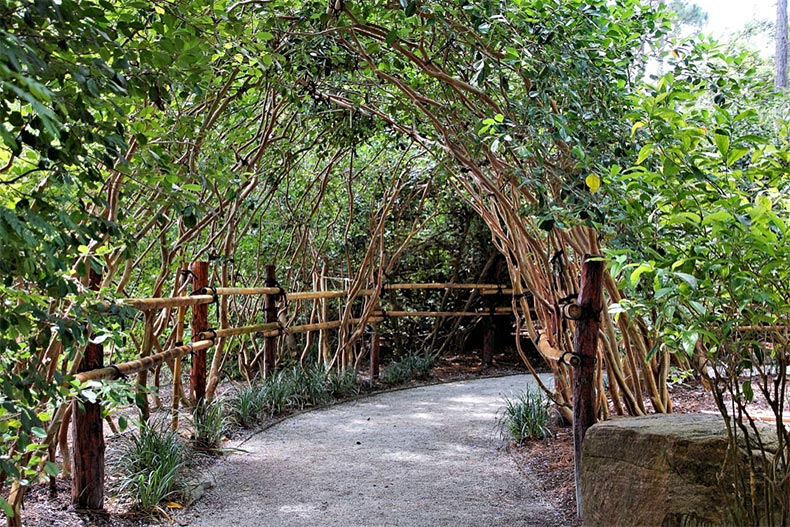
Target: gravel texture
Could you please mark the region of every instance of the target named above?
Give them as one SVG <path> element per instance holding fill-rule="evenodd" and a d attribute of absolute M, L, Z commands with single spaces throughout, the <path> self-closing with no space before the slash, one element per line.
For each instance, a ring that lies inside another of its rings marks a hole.
<path fill-rule="evenodd" d="M 239 448 L 244 450 L 228 456 L 212 468 L 209 477 L 214 484 L 194 506 L 174 517 L 177 524 L 197 527 L 298 526 L 456 526 L 561 526 L 563 517 L 539 489 L 528 465 L 510 455 L 497 427 L 497 413 L 503 406 L 503 395 L 518 393 L 534 382 L 529 375 L 507 377 L 458 382 L 387 393 L 350 403 L 298 415 L 246 440 Z"/>

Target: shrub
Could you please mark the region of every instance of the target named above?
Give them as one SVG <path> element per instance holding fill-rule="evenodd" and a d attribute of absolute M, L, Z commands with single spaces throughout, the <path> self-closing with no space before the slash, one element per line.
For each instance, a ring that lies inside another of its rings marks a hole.
<path fill-rule="evenodd" d="M 550 409 L 550 401 L 539 388 L 530 388 L 513 398 L 504 397 L 505 407 L 501 412 L 499 423 L 500 432 L 504 438 L 507 434 L 517 443 L 532 439 L 546 439 L 552 436 L 549 426 L 551 414 Z"/>
<path fill-rule="evenodd" d="M 175 431 L 162 424 L 155 426 L 144 422 L 122 448 L 120 457 L 115 467 L 117 478 L 117 491 L 120 496 L 130 500 L 136 510 L 149 512 L 157 509 L 159 503 L 167 499 L 175 499 L 181 496 L 183 490 L 181 484 L 188 460 L 187 450 Z"/>

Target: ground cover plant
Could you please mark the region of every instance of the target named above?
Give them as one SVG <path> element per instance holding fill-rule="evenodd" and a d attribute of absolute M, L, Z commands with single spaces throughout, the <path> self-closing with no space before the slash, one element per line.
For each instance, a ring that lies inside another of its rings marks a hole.
<path fill-rule="evenodd" d="M 505 407 L 500 411 L 498 425 L 502 436 L 509 438 L 518 444 L 528 440 L 544 440 L 552 437 L 551 425 L 552 415 L 551 402 L 542 390 L 531 388 L 523 392 L 504 398 Z"/>
<path fill-rule="evenodd" d="M 428 377 L 432 368 L 436 363 L 436 357 L 429 355 L 415 354 L 411 354 L 404 357 L 399 358 L 386 367 L 381 374 L 381 380 L 386 383 L 391 384 L 402 384 L 415 379 L 424 379 Z"/>
<path fill-rule="evenodd" d="M 185 476 L 188 468 L 189 458 L 188 448 L 175 430 L 171 429 L 163 423 L 142 423 L 139 428 L 128 435 L 120 456 L 113 466 L 115 476 L 113 485 L 119 497 L 131 501 L 133 509 L 148 513 L 156 511 L 164 500 L 177 501 L 183 498 Z"/>

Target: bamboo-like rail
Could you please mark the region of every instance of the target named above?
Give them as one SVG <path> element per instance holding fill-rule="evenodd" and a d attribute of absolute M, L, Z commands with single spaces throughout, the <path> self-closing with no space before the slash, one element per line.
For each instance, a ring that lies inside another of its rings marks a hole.
<path fill-rule="evenodd" d="M 240 327 L 219 329 L 201 332 L 195 336 L 195 340 L 213 340 L 214 338 L 218 338 L 242 335 L 266 331 L 279 328 L 279 323 L 265 323 L 261 324 Z"/>
<path fill-rule="evenodd" d="M 140 311 L 147 311 L 168 308 L 193 306 L 213 303 L 214 299 L 213 295 L 201 295 L 196 295 L 176 297 L 146 298 L 131 298 L 118 300 L 120 304 L 127 305 L 132 307 Z"/>
<path fill-rule="evenodd" d="M 346 290 L 332 290 L 328 291 L 301 292 L 291 293 L 286 295 L 287 300 L 310 300 L 321 299 L 340 298 L 347 297 L 348 293 Z"/>
<path fill-rule="evenodd" d="M 218 288 L 208 287 L 206 292 L 213 291 L 218 296 L 222 296 L 237 295 L 241 296 L 260 295 L 276 295 L 284 292 L 278 287 L 261 287 L 251 288 L 229 287 L 216 287 Z"/>
<path fill-rule="evenodd" d="M 469 284 L 447 283 L 417 283 L 415 284 L 385 284 L 383 287 L 384 290 L 396 290 L 435 289 L 469 289 L 496 290 L 502 286 L 495 284 Z"/>
<path fill-rule="evenodd" d="M 457 312 L 420 311 L 378 311 L 373 314 L 381 318 L 394 317 L 481 317 L 493 315 L 507 315 L 512 314 L 512 310 L 504 311 L 499 311 L 495 310 L 493 313 L 486 311 L 464 312 L 463 311 Z"/>
<path fill-rule="evenodd" d="M 92 380 L 113 379 L 151 369 L 166 361 L 174 359 L 195 351 L 206 349 L 212 346 L 216 338 L 236 336 L 255 333 L 262 337 L 271 337 L 283 334 L 294 334 L 338 328 L 344 325 L 360 324 L 361 319 L 351 319 L 299 325 L 283 329 L 279 323 L 268 323 L 200 332 L 194 336 L 193 343 L 172 348 L 148 357 L 78 374 L 75 378 L 80 383 Z M 239 288 L 235 287 L 218 288 L 208 287 L 200 290 L 198 294 L 189 296 L 150 298 L 133 298 L 123 299 L 118 302 L 142 311 L 210 304 L 219 296 L 230 295 L 278 295 L 284 292 L 278 287 Z M 366 321 L 375 324 L 383 321 L 389 317 L 476 317 L 509 315 L 513 314 L 512 308 L 498 307 L 492 310 L 471 312 L 465 311 L 444 312 L 436 311 L 377 311 Z M 424 289 L 431 290 L 452 289 L 465 290 L 478 289 L 483 295 L 511 293 L 512 289 L 502 289 L 500 285 L 494 284 L 420 283 L 416 284 L 390 284 L 382 286 L 384 290 L 413 290 Z M 325 291 L 311 291 L 286 294 L 286 298 L 293 300 L 309 300 L 346 297 L 349 293 L 345 289 Z M 787 329 L 783 326 L 748 326 L 738 329 L 742 331 L 766 331 Z M 362 296 L 375 294 L 375 289 L 362 289 L 357 292 Z"/>
<path fill-rule="evenodd" d="M 490 289 L 481 289 L 479 294 L 488 296 L 501 294 L 506 295 L 513 294 L 514 290 L 511 288 L 500 288 L 502 289 L 496 288 Z"/>
<path fill-rule="evenodd" d="M 176 297 L 141 298 L 120 299 L 119 303 L 130 306 L 141 311 L 209 304 L 215 301 L 217 296 L 224 296 L 237 295 L 241 296 L 262 295 L 275 295 L 284 294 L 287 300 L 303 300 L 337 298 L 347 297 L 348 291 L 344 290 L 320 291 L 311 291 L 288 293 L 277 287 L 261 287 L 251 288 L 229 287 L 209 287 L 195 295 Z M 422 283 L 416 284 L 389 284 L 382 286 L 383 290 L 433 290 L 450 289 L 465 290 L 478 289 L 482 295 L 511 294 L 514 290 L 510 288 L 503 288 L 496 284 Z M 369 296 L 375 293 L 375 289 L 362 289 L 357 292 L 358 296 Z"/>
<path fill-rule="evenodd" d="M 211 348 L 214 344 L 214 340 L 199 340 L 190 344 L 174 347 L 157 354 L 131 361 L 85 372 L 76 375 L 75 379 L 80 383 L 96 380 L 111 380 L 154 368 L 166 361 L 175 359 L 183 356 L 191 352 Z"/>
<path fill-rule="evenodd" d="M 364 320 L 357 318 L 346 321 L 341 320 L 299 325 L 288 328 L 277 329 L 261 331 L 259 335 L 264 337 L 271 336 L 277 336 L 281 334 L 294 334 L 331 329 L 336 329 L 344 325 L 349 325 L 358 324 Z M 379 316 L 369 317 L 366 322 L 374 324 L 381 322 L 385 319 Z"/>
<path fill-rule="evenodd" d="M 790 326 L 782 325 L 766 325 L 764 326 L 758 325 L 754 326 L 741 326 L 737 328 L 738 331 L 743 332 L 759 332 L 763 331 L 772 332 L 785 332 L 790 330 Z"/>

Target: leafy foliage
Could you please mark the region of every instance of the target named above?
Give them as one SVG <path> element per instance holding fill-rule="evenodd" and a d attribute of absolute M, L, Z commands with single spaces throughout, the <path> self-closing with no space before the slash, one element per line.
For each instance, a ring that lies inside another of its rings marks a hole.
<path fill-rule="evenodd" d="M 423 355 L 411 354 L 394 361 L 382 371 L 381 376 L 382 381 L 389 384 L 402 384 L 414 379 L 424 379 L 428 377 L 433 367 L 435 366 L 437 357 L 430 355 Z"/>
<path fill-rule="evenodd" d="M 117 475 L 117 492 L 131 501 L 136 509 L 147 512 L 153 512 L 163 500 L 178 498 L 183 490 L 182 486 L 188 460 L 186 448 L 175 431 L 162 424 L 158 425 L 143 423 L 136 432 L 132 433 L 115 467 Z"/>
<path fill-rule="evenodd" d="M 732 502 L 751 523 L 784 523 L 787 519 L 788 434 L 781 422 L 786 399 L 787 353 L 786 329 L 790 318 L 790 293 L 787 270 L 790 209 L 788 178 L 790 163 L 786 97 L 774 92 L 757 59 L 746 53 L 734 54 L 703 42 L 683 47 L 683 54 L 672 61 L 673 69 L 634 99 L 632 132 L 642 144 L 634 166 L 625 170 L 613 165 L 608 183 L 628 198 L 620 201 L 623 222 L 630 226 L 619 240 L 625 247 L 611 252 L 614 273 L 621 276 L 631 295 L 616 308 L 645 319 L 654 337 L 654 349 L 665 345 L 671 352 L 688 355 L 700 375 L 708 380 L 727 424 L 734 453 L 745 438 L 763 446 L 753 452 L 746 468 L 734 456 L 727 467 L 738 475 L 739 486 L 731 490 Z M 767 437 L 754 423 L 750 404 L 758 393 L 768 404 L 776 419 L 781 455 L 766 451 Z"/>
<path fill-rule="evenodd" d="M 54 440 L 61 403 L 74 394 L 104 399 L 113 391 L 93 385 L 75 386 L 68 381 L 88 340 L 103 343 L 114 361 L 136 356 L 143 332 L 138 315 L 112 301 L 119 296 L 166 296 L 181 263 L 208 257 L 213 263 L 212 280 L 224 286 L 260 284 L 264 258 L 284 270 L 281 282 L 306 288 L 340 276 L 366 287 L 378 277 L 439 281 L 474 279 L 499 250 L 510 277 L 532 292 L 540 324 L 558 327 L 554 305 L 568 290 L 573 267 L 596 228 L 611 249 L 612 271 L 631 296 L 617 306 L 638 322 L 617 328 L 652 351 L 637 361 L 676 349 L 734 358 L 731 338 L 737 325 L 780 323 L 786 309 L 784 281 L 787 150 L 786 105 L 765 90 L 760 67 L 745 55 L 713 53 L 709 44 L 676 48 L 671 73 L 642 94 L 638 82 L 645 68 L 644 47 L 665 37 L 670 19 L 639 0 L 349 2 L 337 13 L 319 1 L 119 3 L 111 0 L 0 2 L 0 333 L 0 470 L 8 482 L 32 480 L 43 460 L 39 452 Z M 283 371 L 236 393 L 231 412 L 242 426 L 250 426 L 263 414 L 322 404 L 358 391 L 351 343 L 338 336 L 334 358 L 323 348 L 315 363 Z M 403 320 L 394 329 L 423 339 L 426 356 L 410 356 L 384 370 L 384 379 L 428 375 L 437 341 L 465 333 Z M 464 306 L 466 298 L 405 293 L 380 299 L 385 308 Z M 260 306 L 233 300 L 217 309 L 217 326 L 245 325 L 259 318 Z M 204 408 L 194 417 L 199 439 L 216 446 L 222 411 Z M 239 371 L 251 380 L 257 373 L 256 354 L 232 340 L 225 351 L 239 354 Z M 154 339 L 166 340 L 175 313 L 159 312 Z M 359 299 L 348 306 L 327 302 L 326 317 L 366 308 Z M 90 271 L 103 272 L 103 287 L 96 292 L 88 287 Z M 565 255 L 567 268 L 545 263 L 549 255 Z M 289 342 L 288 353 L 298 354 L 299 342 Z M 292 316 L 313 317 L 306 306 Z M 628 409 L 645 411 L 637 397 Z M 770 354 L 747 359 L 754 366 Z"/>
<path fill-rule="evenodd" d="M 223 399 L 216 399 L 211 402 L 201 402 L 194 408 L 191 421 L 193 433 L 192 432 L 191 444 L 194 449 L 202 452 L 215 453 L 219 452 L 223 440 L 226 436 L 226 432 L 225 405 Z"/>
<path fill-rule="evenodd" d="M 551 403 L 541 389 L 530 388 L 517 395 L 504 398 L 505 406 L 500 415 L 498 425 L 503 436 L 508 435 L 514 442 L 519 443 L 527 440 L 540 439 L 546 439 L 552 437 L 552 433 L 549 427 L 551 415 Z"/>

